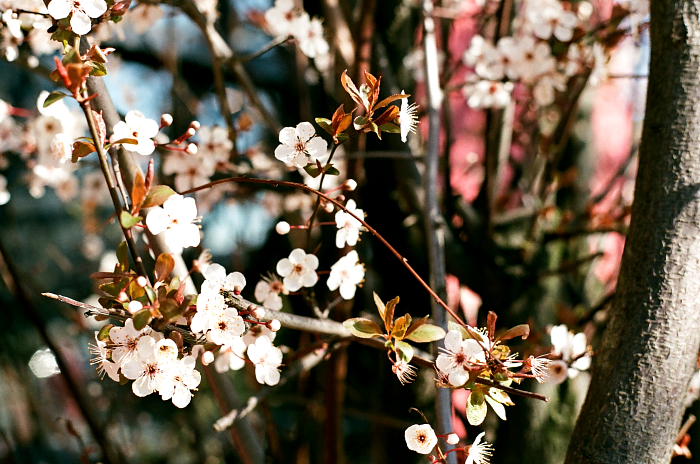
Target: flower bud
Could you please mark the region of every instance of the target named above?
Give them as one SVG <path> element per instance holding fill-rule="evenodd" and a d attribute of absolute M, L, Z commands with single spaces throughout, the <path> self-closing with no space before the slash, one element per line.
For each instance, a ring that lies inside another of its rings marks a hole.
<path fill-rule="evenodd" d="M 285 235 L 289 233 L 291 229 L 291 226 L 285 221 L 281 221 L 276 224 L 275 229 L 277 233 L 281 235 Z"/>
<path fill-rule="evenodd" d="M 252 312 L 252 314 L 255 318 L 260 319 L 264 318 L 266 313 L 264 308 L 262 307 L 256 307 Z"/>
<path fill-rule="evenodd" d="M 195 128 L 189 127 L 185 134 L 186 138 L 190 138 L 194 136 L 196 132 Z"/>
<path fill-rule="evenodd" d="M 456 445 L 459 441 L 459 436 L 453 432 L 446 437 L 446 442 L 451 445 Z"/>
<path fill-rule="evenodd" d="M 143 309 L 143 307 L 142 303 L 136 300 L 134 300 L 128 303 L 128 311 L 132 314 L 134 314 L 142 309 Z"/>
<path fill-rule="evenodd" d="M 202 364 L 206 366 L 210 364 L 214 361 L 214 354 L 210 351 L 206 351 L 202 354 L 201 358 Z"/>
<path fill-rule="evenodd" d="M 147 278 L 143 276 L 139 276 L 136 280 L 137 285 L 143 288 L 147 286 L 148 282 Z"/>
<path fill-rule="evenodd" d="M 346 190 L 350 191 L 354 191 L 357 187 L 357 182 L 353 179 L 347 179 L 344 184 Z"/>
<path fill-rule="evenodd" d="M 274 332 L 276 332 L 280 330 L 281 326 L 281 324 L 279 320 L 273 319 L 268 324 L 269 329 Z"/>
<path fill-rule="evenodd" d="M 168 127 L 172 125 L 173 121 L 173 117 L 171 114 L 165 113 L 161 115 L 161 127 Z"/>
<path fill-rule="evenodd" d="M 324 206 L 324 210 L 328 213 L 332 213 L 334 210 L 334 204 L 330 202 L 327 202 Z"/>
<path fill-rule="evenodd" d="M 193 129 L 195 131 L 199 130 L 201 126 L 200 122 L 195 120 L 190 123 L 189 128 Z"/>
<path fill-rule="evenodd" d="M 119 294 L 117 300 L 123 303 L 124 303 L 130 300 L 126 292 L 122 291 Z"/>
<path fill-rule="evenodd" d="M 190 155 L 194 155 L 198 152 L 198 148 L 196 144 L 192 143 L 189 143 L 186 148 L 185 151 L 186 153 Z"/>

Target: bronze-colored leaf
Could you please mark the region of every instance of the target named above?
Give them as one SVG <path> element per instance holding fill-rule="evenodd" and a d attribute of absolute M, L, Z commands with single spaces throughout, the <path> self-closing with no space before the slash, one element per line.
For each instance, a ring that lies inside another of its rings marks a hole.
<path fill-rule="evenodd" d="M 158 257 L 156 261 L 155 268 L 155 274 L 156 282 L 165 281 L 167 280 L 175 267 L 175 263 L 174 259 L 171 254 L 167 253 L 161 253 Z"/>
<path fill-rule="evenodd" d="M 391 335 L 401 341 L 405 336 L 407 330 L 410 326 L 411 322 L 411 318 L 410 314 L 406 314 L 396 319 Z"/>
<path fill-rule="evenodd" d="M 138 214 L 145 199 L 147 194 L 144 177 L 140 170 L 138 170 L 134 179 L 131 195 L 133 205 L 132 210 L 133 214 Z"/>

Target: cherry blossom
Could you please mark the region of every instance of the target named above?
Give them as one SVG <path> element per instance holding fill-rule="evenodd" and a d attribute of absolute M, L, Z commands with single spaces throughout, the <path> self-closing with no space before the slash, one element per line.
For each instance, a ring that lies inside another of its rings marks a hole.
<path fill-rule="evenodd" d="M 283 306 L 283 302 L 280 295 L 285 291 L 284 285 L 282 281 L 275 277 L 268 278 L 264 278 L 257 283 L 254 292 L 255 299 L 260 303 L 267 308 L 275 310 L 281 310 Z"/>
<path fill-rule="evenodd" d="M 206 281 L 202 288 L 206 287 L 210 290 L 232 292 L 237 295 L 241 293 L 246 284 L 246 280 L 243 274 L 239 272 L 235 272 L 227 274 L 225 268 L 219 264 L 213 263 L 206 268 L 204 274 Z"/>
<path fill-rule="evenodd" d="M 290 127 L 286 127 L 281 130 L 279 134 L 279 140 L 281 144 L 275 150 L 275 157 L 289 166 L 294 166 L 301 169 L 311 162 L 322 159 L 326 156 L 327 146 L 327 142 L 322 138 L 316 135 L 315 129 L 311 123 L 307 122 L 301 122 L 294 128 Z"/>
<path fill-rule="evenodd" d="M 464 464 L 489 464 L 493 450 L 493 446 L 489 443 L 485 441 L 481 442 L 486 432 L 480 432 L 474 441 L 467 451 L 467 458 Z"/>
<path fill-rule="evenodd" d="M 107 9 L 107 3 L 103 0 L 51 0 L 48 5 L 48 11 L 51 17 L 58 20 L 71 16 L 70 25 L 73 32 L 78 35 L 84 35 L 90 32 L 92 26 L 91 22 L 91 18 L 98 18 L 104 14 Z"/>
<path fill-rule="evenodd" d="M 219 351 L 215 361 L 215 370 L 220 373 L 221 373 L 231 370 L 238 370 L 244 367 L 245 363 L 245 358 L 244 358 L 247 346 L 243 339 L 240 337 L 232 337 L 228 344 L 222 346 Z"/>
<path fill-rule="evenodd" d="M 415 103 L 408 105 L 408 98 L 402 98 L 401 103 L 399 116 L 400 132 L 402 142 L 407 142 L 408 133 L 415 133 L 418 122 L 417 111 L 418 107 Z M 402 95 L 404 92 L 402 89 Z"/>
<path fill-rule="evenodd" d="M 183 248 L 199 246 L 200 240 L 200 234 L 199 227 L 194 223 L 197 218 L 197 210 L 195 200 L 190 197 L 184 197 L 178 194 L 173 194 L 163 203 L 162 207 L 155 207 L 150 210 L 146 217 L 146 225 L 150 231 L 155 235 L 163 234 L 166 242 L 172 252 L 179 253 Z"/>
<path fill-rule="evenodd" d="M 283 358 L 282 352 L 277 347 L 273 346 L 269 338 L 265 337 L 259 337 L 254 344 L 249 345 L 247 349 L 248 358 L 255 364 L 255 370 L 256 380 L 261 384 L 266 384 L 272 386 L 278 384 L 280 377 L 279 368 Z"/>
<path fill-rule="evenodd" d="M 7 189 L 7 179 L 2 175 L 0 175 L 0 205 L 3 205 L 9 202 L 11 196 L 8 190 Z"/>
<path fill-rule="evenodd" d="M 258 338 L 263 337 L 267 337 L 270 341 L 274 341 L 277 332 L 270 329 L 264 325 L 258 324 L 253 324 L 251 328 L 246 332 L 242 338 L 245 345 L 249 345 L 255 343 Z"/>
<path fill-rule="evenodd" d="M 179 191 L 184 191 L 209 182 L 215 171 L 215 164 L 205 161 L 205 157 L 199 152 L 193 155 L 183 152 L 172 152 L 167 155 L 163 163 L 163 173 L 168 176 L 173 175 L 175 188 Z"/>
<path fill-rule="evenodd" d="M 449 383 L 454 386 L 460 386 L 465 384 L 469 377 L 469 369 L 478 366 L 483 366 L 486 361 L 484 350 L 477 340 L 470 338 L 463 340 L 461 332 L 456 330 L 449 330 L 444 339 L 445 348 L 441 348 L 441 352 L 436 359 L 436 367 L 443 373 L 448 376 Z"/>
<path fill-rule="evenodd" d="M 356 245 L 363 227 L 360 222 L 346 211 L 341 210 L 335 213 L 335 220 L 338 230 L 336 234 L 336 246 L 339 248 L 343 248 L 346 244 L 349 246 L 354 246 Z M 354 200 L 350 199 L 345 205 L 348 211 L 360 218 L 364 219 L 365 215 L 364 211 L 356 207 L 356 204 Z"/>
<path fill-rule="evenodd" d="M 136 353 L 138 342 L 142 337 L 151 335 L 153 333 L 149 325 L 140 330 L 135 329 L 133 323 L 133 319 L 129 318 L 125 322 L 123 327 L 116 326 L 111 328 L 109 332 L 109 336 L 114 346 L 112 350 L 112 360 L 118 364 L 122 364 L 131 359 Z"/>
<path fill-rule="evenodd" d="M 556 356 L 561 356 L 562 360 L 568 364 L 568 374 L 569 378 L 574 378 L 582 371 L 587 370 L 591 364 L 591 358 L 588 352 L 586 335 L 583 333 L 574 334 L 563 324 L 551 328 L 550 332 L 550 336 L 553 347 L 552 354 Z"/>
<path fill-rule="evenodd" d="M 279 275 L 283 277 L 284 286 L 288 291 L 293 292 L 298 290 L 303 287 L 312 287 L 318 282 L 318 277 L 316 270 L 319 264 L 318 258 L 312 254 L 306 254 L 303 249 L 297 248 L 292 251 L 288 258 L 284 258 L 277 263 L 276 270 Z"/>
<path fill-rule="evenodd" d="M 296 15 L 294 1 L 292 0 L 275 0 L 274 6 L 266 11 L 264 15 L 268 28 L 273 35 L 280 36 L 285 36 L 292 35 L 294 22 L 298 15 Z"/>
<path fill-rule="evenodd" d="M 202 311 L 198 310 L 192 319 L 190 326 L 192 332 L 197 334 L 202 333 L 206 334 L 207 340 L 218 345 L 227 345 L 232 344 L 235 337 L 240 337 L 245 331 L 245 324 L 243 319 L 234 308 L 227 307 L 223 309 L 213 309 Z"/>
<path fill-rule="evenodd" d="M 173 361 L 165 356 L 160 358 L 155 348 L 156 344 L 156 340 L 152 337 L 147 335 L 139 339 L 136 346 L 135 355 L 123 364 L 121 370 L 123 375 L 127 378 L 134 381 L 132 384 L 132 390 L 134 394 L 140 397 L 147 396 L 161 388 L 161 384 L 166 378 L 166 374 L 167 364 Z"/>
<path fill-rule="evenodd" d="M 135 152 L 141 155 L 150 155 L 155 149 L 155 144 L 152 139 L 159 133 L 159 126 L 156 121 L 145 117 L 140 111 L 132 110 L 125 115 L 125 121 L 121 121 L 116 124 L 113 129 L 113 133 L 109 142 L 114 143 L 120 140 L 127 139 L 135 139 L 138 143 L 124 143 L 123 146 L 126 150 Z"/>
<path fill-rule="evenodd" d="M 164 401 L 171 400 L 174 405 L 179 408 L 184 408 L 190 403 L 192 396 L 191 390 L 197 389 L 201 381 L 201 374 L 195 369 L 196 359 L 194 356 L 186 356 L 180 359 L 174 359 L 165 368 L 159 379 L 158 386 L 158 391 Z"/>
<path fill-rule="evenodd" d="M 97 366 L 98 377 L 103 378 L 105 374 L 111 379 L 118 383 L 119 379 L 119 375 L 118 373 L 120 365 L 110 360 L 113 351 L 107 347 L 107 342 L 98 339 L 98 332 L 95 332 L 95 344 L 90 344 L 89 347 L 90 352 L 93 356 L 90 361 L 90 364 Z"/>
<path fill-rule="evenodd" d="M 404 435 L 407 447 L 411 450 L 421 454 L 430 454 L 438 442 L 437 437 L 432 427 L 428 424 L 414 424 L 407 428 Z"/>
<path fill-rule="evenodd" d="M 475 108 L 503 108 L 510 102 L 513 85 L 511 82 L 506 82 L 481 80 L 472 85 L 469 85 L 464 88 L 464 92 L 467 97 L 467 102 L 470 107 Z"/>
<path fill-rule="evenodd" d="M 329 45 L 323 36 L 323 27 L 320 19 L 316 18 L 310 19 L 308 14 L 304 13 L 295 19 L 292 24 L 292 33 L 297 40 L 299 48 L 304 54 L 310 58 L 314 58 L 327 55 L 330 49 Z"/>
<path fill-rule="evenodd" d="M 356 290 L 358 285 L 362 283 L 365 273 L 363 265 L 359 263 L 359 259 L 357 251 L 353 250 L 339 259 L 336 263 L 331 266 L 331 271 L 327 283 L 328 288 L 332 291 L 338 289 L 343 299 L 349 300 L 355 297 Z"/>

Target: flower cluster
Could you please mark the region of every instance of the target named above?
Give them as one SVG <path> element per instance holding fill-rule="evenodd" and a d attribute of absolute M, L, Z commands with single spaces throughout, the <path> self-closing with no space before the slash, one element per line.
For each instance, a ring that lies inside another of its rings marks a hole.
<path fill-rule="evenodd" d="M 291 36 L 296 40 L 299 48 L 307 57 L 314 59 L 318 68 L 322 70 L 326 68 L 329 63 L 329 55 L 330 47 L 324 37 L 323 25 L 319 18 L 312 18 L 305 11 L 297 9 L 293 0 L 276 0 L 274 6 L 266 11 L 264 16 L 269 30 L 273 35 L 282 37 Z"/>
<path fill-rule="evenodd" d="M 196 359 L 191 355 L 181 356 L 181 349 L 171 338 L 164 338 L 162 333 L 156 331 L 147 326 L 139 330 L 135 328 L 132 319 L 127 319 L 123 327 L 113 326 L 108 330 L 96 332 L 96 344 L 92 346 L 94 357 L 92 361 L 97 367 L 99 372 L 118 382 L 121 376 L 132 381 L 132 392 L 141 398 L 156 392 L 166 401 L 171 400 L 173 404 L 179 408 L 184 408 L 191 402 L 192 391 L 196 390 L 201 380 L 201 374 L 195 369 Z"/>
<path fill-rule="evenodd" d="M 463 89 L 469 105 L 476 108 L 501 108 L 509 104 L 515 83 L 522 83 L 531 89 L 534 98 L 539 106 L 549 106 L 555 101 L 556 93 L 565 90 L 569 78 L 580 73 L 587 67 L 594 67 L 603 60 L 600 44 L 596 42 L 590 45 L 575 40 L 578 29 L 582 32 L 590 13 L 590 4 L 583 2 L 567 10 L 559 0 L 525 1 L 516 34 L 499 38 L 495 45 L 479 35 L 474 36 L 463 58 L 464 63 L 474 70 Z M 558 44 L 556 55 L 553 51 L 554 44 Z M 562 47 L 566 52 L 559 52 Z"/>
<path fill-rule="evenodd" d="M 404 436 L 407 447 L 412 451 L 425 455 L 431 455 L 431 462 L 436 463 L 445 463 L 447 454 L 459 451 L 464 451 L 467 457 L 464 464 L 489 464 L 493 450 L 493 446 L 489 443 L 483 440 L 485 433 L 482 432 L 478 434 L 471 445 L 450 449 L 448 452 L 444 453 L 438 444 L 438 437 L 444 438 L 447 443 L 451 445 L 455 445 L 459 443 L 459 437 L 454 433 L 446 435 L 437 435 L 429 423 L 412 425 L 405 430 Z M 436 455 L 430 454 L 437 450 Z"/>

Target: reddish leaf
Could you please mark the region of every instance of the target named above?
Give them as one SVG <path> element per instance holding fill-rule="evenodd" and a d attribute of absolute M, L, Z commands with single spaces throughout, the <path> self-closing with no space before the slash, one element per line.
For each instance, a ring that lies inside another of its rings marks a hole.
<path fill-rule="evenodd" d="M 165 253 L 161 253 L 158 257 L 156 261 L 155 268 L 155 273 L 156 281 L 165 281 L 169 277 L 173 270 L 175 266 L 175 262 L 171 254 Z"/>
<path fill-rule="evenodd" d="M 139 169 L 136 174 L 132 188 L 131 196 L 132 200 L 132 214 L 138 214 L 144 201 L 146 197 L 147 191 L 143 175 Z"/>

